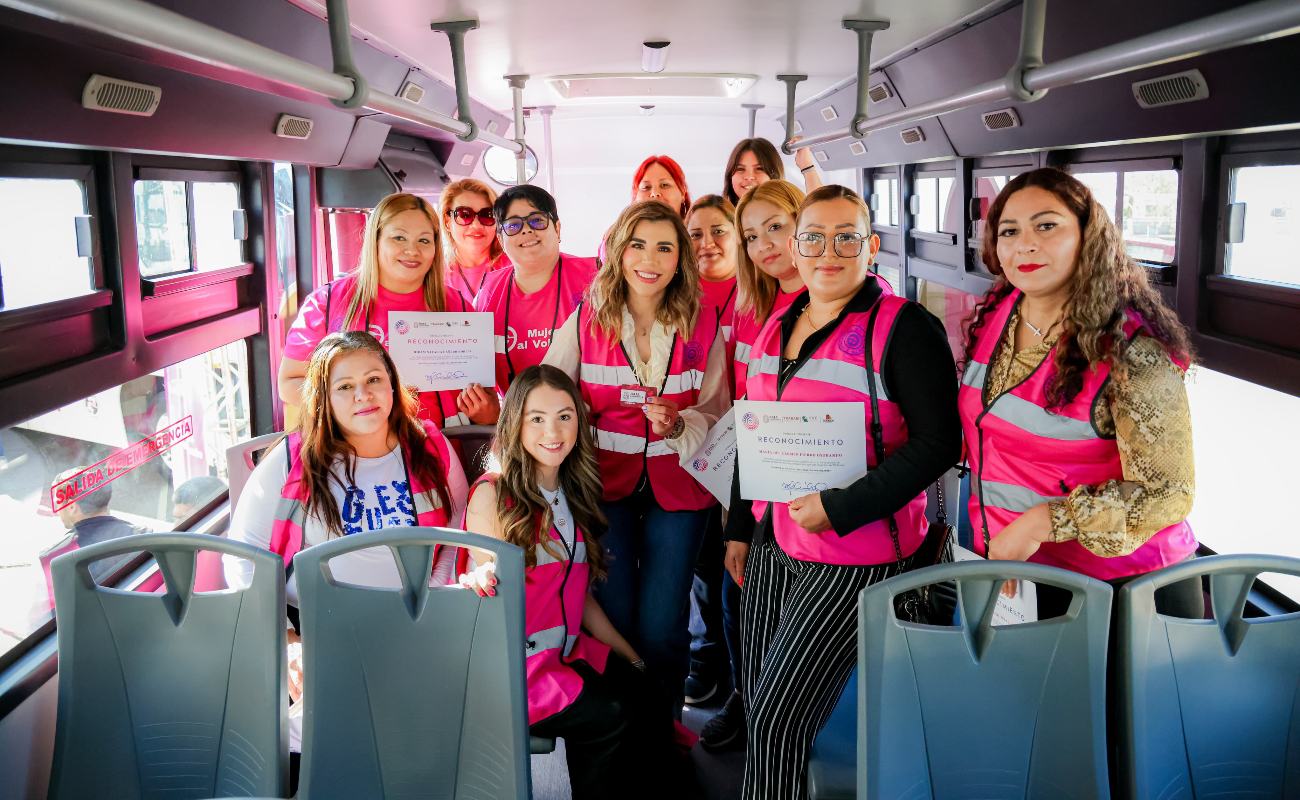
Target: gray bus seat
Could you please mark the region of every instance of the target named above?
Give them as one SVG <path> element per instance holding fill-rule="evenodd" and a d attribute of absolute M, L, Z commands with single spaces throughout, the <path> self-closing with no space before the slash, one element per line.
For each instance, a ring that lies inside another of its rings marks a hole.
<path fill-rule="evenodd" d="M 826 724 L 816 738 L 810 754 L 808 770 L 808 788 L 810 800 L 855 800 L 857 784 L 855 768 L 857 753 L 858 671 L 855 667 L 843 692 Z"/>
<path fill-rule="evenodd" d="M 1111 590 L 1107 584 L 1073 572 L 1031 563 L 980 560 L 940 565 L 904 574 L 865 589 L 859 603 L 857 798 L 951 798 L 1109 798 L 1105 729 L 1105 681 Z M 1074 593 L 1065 616 L 1028 624 L 993 627 L 992 615 L 1003 581 L 1014 578 L 1059 586 Z M 915 625 L 896 619 L 893 602 L 896 594 L 941 581 L 955 581 L 962 626 Z"/>
<path fill-rule="evenodd" d="M 524 567 L 521 549 L 492 538 L 446 528 L 398 528 L 338 538 L 302 551 L 295 558 L 303 642 L 305 703 L 299 795 L 316 800 L 420 796 L 528 799 L 531 789 L 526 679 L 524 664 Z M 435 543 L 478 548 L 495 553 L 497 593 L 485 598 L 459 587 L 428 587 Z M 345 553 L 377 546 L 390 548 L 405 587 L 397 591 L 335 583 L 327 562 Z"/>
<path fill-rule="evenodd" d="M 1175 565 L 1130 582 L 1119 591 L 1117 656 L 1118 704 L 1124 721 L 1119 770 L 1133 799 L 1186 797 L 1259 798 L 1294 798 L 1300 793 L 1300 716 L 1294 704 L 1300 677 L 1300 613 L 1244 619 L 1243 611 L 1255 577 L 1265 572 L 1300 576 L 1300 559 L 1266 555 L 1218 555 Z M 1199 620 L 1162 616 L 1155 611 L 1154 593 L 1158 588 L 1199 575 L 1208 575 L 1213 619 Z"/>
<path fill-rule="evenodd" d="M 462 464 L 468 480 L 471 484 L 484 472 L 485 459 L 496 430 L 495 425 L 467 425 L 448 428 L 442 431 L 447 439 L 459 448 Z"/>
<path fill-rule="evenodd" d="M 260 458 L 260 453 L 273 445 L 286 435 L 282 432 L 259 436 L 232 446 L 226 449 L 226 460 L 228 475 L 230 510 L 233 514 L 243 489 Z"/>
<path fill-rule="evenodd" d="M 278 556 L 245 544 L 201 534 L 170 533 L 130 536 L 82 548 L 52 561 L 58 637 L 58 712 L 49 798 L 123 797 L 162 800 L 259 795 L 281 796 L 288 787 L 288 697 L 284 611 L 284 569 Z M 94 560 L 146 550 L 156 558 L 166 593 L 154 594 L 96 586 L 87 569 Z M 254 562 L 253 582 L 247 589 L 207 593 L 193 591 L 197 552 L 202 549 L 231 554 Z"/>

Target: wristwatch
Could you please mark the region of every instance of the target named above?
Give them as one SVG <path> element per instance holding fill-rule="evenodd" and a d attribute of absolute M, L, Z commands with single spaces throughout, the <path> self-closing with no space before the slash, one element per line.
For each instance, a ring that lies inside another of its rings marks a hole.
<path fill-rule="evenodd" d="M 666 438 L 669 439 L 678 439 L 683 432 L 685 427 L 684 418 L 679 416 L 674 424 L 672 429 Z"/>

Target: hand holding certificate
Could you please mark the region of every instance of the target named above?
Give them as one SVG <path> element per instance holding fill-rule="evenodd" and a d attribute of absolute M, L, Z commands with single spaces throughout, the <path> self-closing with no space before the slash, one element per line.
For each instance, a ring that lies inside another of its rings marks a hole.
<path fill-rule="evenodd" d="M 832 488 L 845 488 L 867 473 L 864 406 L 862 402 L 808 403 L 740 400 L 735 403 L 734 412 L 740 423 L 736 427 L 742 499 L 784 502 Z"/>
<path fill-rule="evenodd" d="M 389 351 L 398 369 L 402 382 L 423 391 L 462 390 L 472 382 L 492 387 L 496 382 L 492 313 L 401 312 L 390 314 Z"/>
<path fill-rule="evenodd" d="M 690 474 L 726 508 L 730 504 L 736 451 L 735 416 L 732 408 L 710 430 L 704 441 L 691 458 Z"/>

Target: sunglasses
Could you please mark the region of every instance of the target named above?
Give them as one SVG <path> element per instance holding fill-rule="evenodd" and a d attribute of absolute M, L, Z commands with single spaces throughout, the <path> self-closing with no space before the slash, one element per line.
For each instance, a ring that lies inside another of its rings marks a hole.
<path fill-rule="evenodd" d="M 476 219 L 484 226 L 495 226 L 495 220 L 492 208 L 485 208 L 477 211 L 465 206 L 459 206 L 450 211 L 451 218 L 459 225 L 464 226 L 469 226 Z"/>
<path fill-rule="evenodd" d="M 535 212 L 525 217 L 509 217 L 501 223 L 501 228 L 507 236 L 514 236 L 522 231 L 525 223 L 534 231 L 543 231 L 549 227 L 550 221 L 548 216 L 540 212 Z"/>

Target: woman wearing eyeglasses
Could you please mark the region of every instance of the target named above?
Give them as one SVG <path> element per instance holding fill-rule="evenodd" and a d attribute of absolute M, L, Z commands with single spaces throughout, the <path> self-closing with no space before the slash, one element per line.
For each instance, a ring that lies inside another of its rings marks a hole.
<path fill-rule="evenodd" d="M 524 185 L 507 188 L 495 201 L 493 208 L 500 239 L 512 267 L 490 272 L 474 303 L 477 311 L 493 313 L 496 348 L 496 392 L 473 383 L 462 392 L 459 400 L 474 423 L 495 424 L 499 415 L 499 397 L 504 395 L 514 378 L 527 367 L 541 363 L 552 342 L 555 329 L 565 321 L 581 301 L 586 287 L 594 281 L 596 260 L 562 254 L 559 249 L 561 225 L 553 196 L 537 186 Z"/>
<path fill-rule="evenodd" d="M 845 489 L 831 489 L 779 503 L 743 500 L 736 471 L 727 529 L 727 568 L 742 589 L 741 620 L 743 687 L 749 730 L 743 798 L 807 798 L 807 760 L 814 736 L 826 722 L 856 662 L 857 598 L 864 587 L 902 572 L 926 535 L 926 488 L 961 457 L 961 436 L 953 358 L 941 323 L 921 306 L 886 292 L 869 268 L 879 249 L 879 239 L 871 233 L 869 209 L 856 193 L 838 185 L 812 191 L 799 207 L 794 233 L 786 242 L 808 291 L 764 325 L 754 342 L 745 386 L 751 400 L 798 402 L 853 402 L 861 405 L 869 443 L 880 442 L 883 459 L 867 446 L 868 473 Z"/>
<path fill-rule="evenodd" d="M 299 407 L 302 402 L 301 392 L 312 350 L 329 333 L 359 329 L 369 332 L 387 349 L 390 313 L 464 311 L 474 308 L 444 284 L 439 215 L 427 201 L 410 194 L 399 193 L 384 197 L 370 214 L 365 227 L 359 264 L 354 272 L 317 289 L 306 300 L 288 333 L 278 376 L 281 401 Z M 419 415 L 444 429 L 472 422 L 458 402 L 458 391 L 419 392 Z"/>
<path fill-rule="evenodd" d="M 448 288 L 458 293 L 468 304 L 473 305 L 489 273 L 510 265 L 497 238 L 493 207 L 497 194 L 480 180 L 468 178 L 453 183 L 444 190 L 440 203 L 444 237 L 444 246 L 447 254 L 445 281 Z"/>

